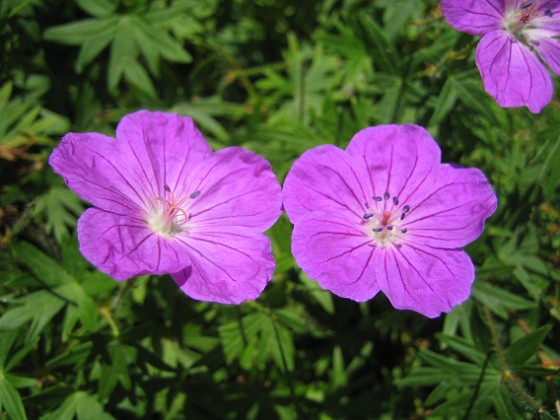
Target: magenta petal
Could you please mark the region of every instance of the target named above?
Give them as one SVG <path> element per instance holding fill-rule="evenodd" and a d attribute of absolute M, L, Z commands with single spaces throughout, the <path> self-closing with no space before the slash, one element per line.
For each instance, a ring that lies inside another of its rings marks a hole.
<path fill-rule="evenodd" d="M 165 184 L 173 191 L 177 190 L 181 179 L 186 176 L 191 169 L 202 160 L 211 155 L 211 149 L 190 118 L 168 113 L 146 111 L 142 110 L 125 116 L 117 126 L 116 135 L 118 141 L 126 144 L 126 157 L 130 162 L 135 182 L 144 185 L 149 185 L 157 195 L 163 195 Z"/>
<path fill-rule="evenodd" d="M 263 231 L 271 227 L 281 214 L 282 210 L 281 187 L 267 160 L 249 151 L 236 147 L 231 147 L 216 152 L 192 169 L 183 190 L 193 193 L 200 193 L 192 202 L 189 208 L 192 223 L 198 226 L 237 226 L 250 227 Z"/>
<path fill-rule="evenodd" d="M 344 151 L 332 145 L 323 145 L 307 151 L 299 158 L 295 162 L 285 180 L 283 190 L 283 203 L 290 220 L 295 223 L 299 218 L 312 211 L 331 211 L 346 215 L 360 220 L 363 215 L 364 203 L 371 200 L 371 188 L 367 188 L 368 176 L 360 162 L 352 161 Z"/>
<path fill-rule="evenodd" d="M 241 228 L 222 228 L 214 230 L 206 229 L 192 232 L 186 237 L 181 240 L 191 256 L 192 265 L 172 275 L 173 279 L 187 295 L 197 300 L 223 303 L 236 304 L 257 298 L 271 279 L 275 268 L 269 239 L 265 235 L 258 233 L 249 233 Z"/>
<path fill-rule="evenodd" d="M 451 26 L 460 31 L 475 35 L 482 35 L 500 28 L 505 12 L 505 7 L 504 0 L 441 0 L 441 6 L 446 20 Z"/>
<path fill-rule="evenodd" d="M 117 280 L 124 280 L 131 277 L 147 274 L 161 274 L 178 271 L 190 264 L 189 256 L 177 244 L 175 239 L 161 237 L 149 229 L 146 224 L 139 220 L 111 213 L 91 207 L 78 219 L 78 236 L 81 254 L 100 270 Z"/>
<path fill-rule="evenodd" d="M 509 107 L 527 106 L 531 112 L 538 113 L 552 99 L 553 89 L 551 78 L 547 71 L 534 54 L 514 38 L 503 31 L 494 31 L 484 36 L 479 43 L 476 52 L 476 61 L 484 83 L 485 89 L 496 101 L 500 106 Z"/>
<path fill-rule="evenodd" d="M 394 307 L 398 309 L 410 309 L 432 318 L 439 316 L 443 312 L 449 312 L 455 306 L 466 300 L 469 296 L 472 283 L 474 279 L 474 267 L 468 255 L 463 250 L 445 250 L 434 248 L 415 248 L 408 246 L 383 253 L 383 259 L 377 265 L 377 278 L 382 291 L 386 294 Z"/>
<path fill-rule="evenodd" d="M 65 135 L 59 145 L 53 151 L 49 159 L 49 163 L 55 172 L 63 176 L 68 186 L 82 198 L 103 209 L 122 214 L 130 213 L 139 214 L 145 194 L 141 187 L 130 181 L 131 177 L 127 165 L 122 158 L 125 154 L 122 145 L 112 138 L 96 133 L 70 133 Z"/>
<path fill-rule="evenodd" d="M 533 46 L 540 56 L 553 72 L 560 76 L 560 33 L 558 33 L 557 38 L 549 37 L 539 37 L 537 43 L 533 43 Z"/>
<path fill-rule="evenodd" d="M 365 301 L 370 299 L 378 293 L 379 289 L 376 278 L 375 271 L 381 251 L 375 248 L 359 223 L 352 223 L 334 213 L 314 212 L 300 217 L 295 225 L 292 240 L 292 252 L 298 264 L 309 277 L 317 281 L 324 289 L 332 291 L 336 295 L 358 301 Z"/>
<path fill-rule="evenodd" d="M 407 203 L 412 196 L 417 200 L 421 199 L 426 186 L 431 185 L 435 179 L 440 161 L 440 149 L 436 142 L 424 128 L 410 124 L 405 125 L 383 125 L 364 129 L 357 133 L 352 139 L 347 148 L 347 152 L 356 163 L 367 168 L 367 174 L 366 179 L 370 187 L 372 196 L 382 196 L 387 192 L 392 197 L 397 197 L 401 203 Z"/>
<path fill-rule="evenodd" d="M 486 178 L 480 170 L 472 168 L 458 168 L 444 163 L 440 169 L 437 180 L 431 188 L 429 196 L 423 201 L 415 205 L 406 217 L 402 226 L 408 229 L 407 236 L 414 244 L 421 243 L 432 247 L 455 248 L 464 246 L 478 238 L 484 229 L 484 220 L 494 213 L 497 205 L 497 198 Z"/>

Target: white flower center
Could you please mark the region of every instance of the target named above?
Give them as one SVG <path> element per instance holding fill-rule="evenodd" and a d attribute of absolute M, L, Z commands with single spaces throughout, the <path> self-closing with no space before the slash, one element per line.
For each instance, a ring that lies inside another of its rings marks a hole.
<path fill-rule="evenodd" d="M 180 233 L 184 232 L 191 217 L 187 211 L 190 200 L 199 196 L 201 192 L 197 191 L 179 199 L 175 195 L 167 185 L 164 186 L 165 192 L 164 197 L 155 197 L 150 203 L 145 219 L 145 223 L 157 234 L 164 237 L 172 237 Z"/>
<path fill-rule="evenodd" d="M 409 230 L 405 225 L 405 219 L 410 211 L 410 205 L 401 206 L 397 197 L 391 197 L 390 193 L 386 192 L 383 196 L 372 196 L 373 204 L 365 203 L 365 212 L 362 223 L 369 237 L 372 238 L 376 246 L 382 247 L 386 248 L 392 246 L 400 247 L 406 240 L 406 234 Z"/>
<path fill-rule="evenodd" d="M 535 19 L 542 16 L 553 17 L 553 11 L 549 8 L 541 12 L 538 8 L 539 0 L 528 0 L 523 2 L 517 7 L 510 5 L 506 10 L 502 26 L 504 30 L 522 41 L 526 41 L 526 37 L 524 33 L 524 29 L 532 29 L 535 27 L 530 22 Z"/>

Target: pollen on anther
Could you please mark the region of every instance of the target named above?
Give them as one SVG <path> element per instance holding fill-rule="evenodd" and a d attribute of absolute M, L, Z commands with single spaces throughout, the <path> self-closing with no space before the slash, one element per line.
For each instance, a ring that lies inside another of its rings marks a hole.
<path fill-rule="evenodd" d="M 363 215 L 363 218 L 367 220 L 368 219 L 374 216 L 374 214 L 372 213 L 367 213 Z"/>
<path fill-rule="evenodd" d="M 399 203 L 399 201 L 397 197 L 393 197 L 393 201 L 392 199 L 394 205 L 397 206 Z"/>
<path fill-rule="evenodd" d="M 377 228 L 373 228 L 372 231 L 378 233 L 376 232 L 381 232 L 383 229 L 383 227 L 379 227 Z"/>
<path fill-rule="evenodd" d="M 202 193 L 199 191 L 195 191 L 197 192 L 194 192 L 190 194 L 190 198 L 193 199 L 199 196 Z"/>
<path fill-rule="evenodd" d="M 405 205 L 402 210 L 403 214 L 405 214 L 409 212 L 410 211 L 410 207 L 409 205 Z"/>

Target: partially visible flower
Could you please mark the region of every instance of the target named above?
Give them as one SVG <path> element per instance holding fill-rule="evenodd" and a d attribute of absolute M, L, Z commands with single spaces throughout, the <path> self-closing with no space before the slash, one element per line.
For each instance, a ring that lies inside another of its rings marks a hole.
<path fill-rule="evenodd" d="M 224 303 L 238 303 L 258 296 L 271 278 L 275 267 L 269 240 L 261 233 L 270 227 L 281 214 L 281 188 L 267 161 L 253 153 L 237 147 L 230 147 L 214 153 L 190 118 L 159 112 L 140 111 L 124 117 L 117 127 L 116 139 L 97 133 L 68 133 L 51 155 L 49 161 L 55 172 L 63 176 L 68 186 L 81 197 L 95 205 L 81 216 L 78 222 L 78 237 L 82 254 L 100 270 L 119 280 L 146 274 L 170 274 L 185 293 L 195 299 Z"/>
<path fill-rule="evenodd" d="M 483 35 L 476 50 L 476 62 L 482 77 L 485 89 L 496 101 L 500 106 L 507 107 L 527 106 L 532 113 L 539 113 L 551 99 L 553 94 L 553 86 L 551 78 L 546 68 L 535 55 L 535 52 L 555 74 L 560 75 L 560 0 L 441 0 L 442 8 L 447 22 L 456 29 L 474 35 Z"/>
<path fill-rule="evenodd" d="M 482 233 L 485 219 L 495 211 L 497 203 L 495 194 L 482 172 L 473 168 L 462 168 L 440 162 L 440 150 L 437 144 L 423 128 L 413 125 L 385 125 L 364 129 L 355 135 L 345 151 L 331 145 L 319 146 L 304 153 L 295 163 L 287 176 L 283 190 L 283 204 L 294 226 L 292 252 L 299 266 L 323 287 L 339 296 L 365 302 L 382 290 L 396 308 L 413 310 L 430 317 L 435 317 L 467 299 L 474 279 L 474 267 L 469 257 L 461 248 L 477 238 Z"/>

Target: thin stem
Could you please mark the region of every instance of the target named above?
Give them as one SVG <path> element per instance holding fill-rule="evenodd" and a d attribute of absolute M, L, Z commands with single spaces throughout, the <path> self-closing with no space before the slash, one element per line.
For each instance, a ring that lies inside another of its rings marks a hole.
<path fill-rule="evenodd" d="M 486 370 L 490 359 L 491 354 L 493 353 L 493 349 L 490 349 L 487 353 L 486 357 L 484 362 L 478 379 L 472 396 L 470 400 L 466 411 L 463 417 L 463 420 L 468 420 L 471 412 L 474 406 L 474 404 L 478 396 L 480 389 L 484 376 Z"/>
<path fill-rule="evenodd" d="M 510 369 L 507 362 L 503 348 L 501 345 L 495 324 L 491 312 L 487 307 L 483 306 L 482 308 L 487 321 L 487 324 L 490 330 L 492 338 L 499 362 L 503 380 L 519 398 L 533 410 L 546 418 L 553 418 L 538 401 L 519 385 L 521 379 L 514 374 Z"/>

